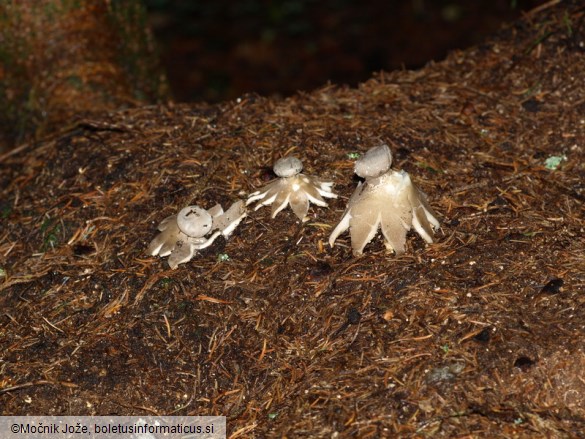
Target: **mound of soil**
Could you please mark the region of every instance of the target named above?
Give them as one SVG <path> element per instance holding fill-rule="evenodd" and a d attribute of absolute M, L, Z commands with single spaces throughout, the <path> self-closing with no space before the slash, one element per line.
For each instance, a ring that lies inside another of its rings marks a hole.
<path fill-rule="evenodd" d="M 25 145 L 0 157 L 0 262 L 2 281 L 0 288 L 1 414 L 137 414 L 226 415 L 230 437 L 385 437 L 389 436 L 582 437 L 585 426 L 584 333 L 585 240 L 584 236 L 585 158 L 585 10 L 579 2 L 550 2 L 487 42 L 420 70 L 384 73 L 353 89 L 331 86 L 280 101 L 251 95 L 219 105 L 176 105 L 146 107 L 112 113 L 100 120 L 86 120 L 60 136 L 38 144 Z M 311 220 L 301 225 L 289 209 L 271 220 L 269 207 L 250 213 L 229 240 L 218 242 L 176 270 L 169 270 L 166 260 L 144 254 L 160 220 L 189 204 L 226 206 L 273 179 L 270 164 L 289 152 L 304 160 L 306 172 L 334 182 L 339 197 L 327 209 L 311 207 Z M 326 243 L 356 185 L 352 170 L 356 155 L 383 142 L 392 146 L 396 168 L 408 171 L 440 217 L 442 227 L 436 243 L 427 246 L 415 233 L 409 235 L 407 253 L 399 258 L 387 253 L 378 235 L 359 259 L 352 256 L 347 233 L 331 249 Z"/>

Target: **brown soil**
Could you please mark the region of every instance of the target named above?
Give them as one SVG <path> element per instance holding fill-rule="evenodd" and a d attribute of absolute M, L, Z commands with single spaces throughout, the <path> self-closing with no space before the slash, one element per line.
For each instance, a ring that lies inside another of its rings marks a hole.
<path fill-rule="evenodd" d="M 0 405 L 2 414 L 226 414 L 231 437 L 585 437 L 585 351 L 585 240 L 584 236 L 585 158 L 585 10 L 579 2 L 550 3 L 492 40 L 423 69 L 383 74 L 354 89 L 329 87 L 281 101 L 252 97 L 216 106 L 192 105 L 150 107 L 113 113 L 99 121 L 87 121 L 60 136 L 37 145 L 25 145 L 0 158 L 0 266 L 6 274 L 0 287 Z M 164 260 L 143 255 L 159 221 L 188 204 L 228 204 L 272 179 L 269 166 L 288 151 L 303 159 L 307 172 L 335 182 L 340 197 L 326 209 L 312 208 L 313 219 L 301 226 L 289 209 L 272 221 L 267 207 L 250 214 L 227 242 L 218 243 L 173 272 Z M 398 258 L 386 253 L 378 236 L 360 259 L 352 257 L 347 234 L 333 250 L 325 244 L 355 186 L 351 155 L 386 141 L 395 153 L 395 167 L 408 171 L 442 219 L 437 243 L 427 246 L 416 234 L 409 235 L 407 254 Z M 566 156 L 555 171 L 544 162 L 552 156 Z"/>

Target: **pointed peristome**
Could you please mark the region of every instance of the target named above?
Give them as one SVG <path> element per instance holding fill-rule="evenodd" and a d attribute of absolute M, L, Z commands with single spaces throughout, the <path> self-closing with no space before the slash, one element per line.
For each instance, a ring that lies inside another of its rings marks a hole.
<path fill-rule="evenodd" d="M 354 168 L 355 173 L 362 178 L 373 178 L 378 177 L 385 173 L 390 169 L 392 162 L 392 155 L 388 145 L 385 144 L 369 149 L 365 154 L 356 161 Z"/>
<path fill-rule="evenodd" d="M 291 156 L 287 156 L 276 161 L 273 167 L 273 171 L 278 177 L 285 178 L 291 177 L 297 175 L 302 172 L 303 166 L 302 161 L 295 157 Z"/>

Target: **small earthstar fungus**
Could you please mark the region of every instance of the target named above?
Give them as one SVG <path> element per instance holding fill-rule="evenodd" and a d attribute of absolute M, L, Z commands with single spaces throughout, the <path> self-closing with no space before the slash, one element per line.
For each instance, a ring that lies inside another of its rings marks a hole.
<path fill-rule="evenodd" d="M 434 229 L 439 229 L 439 223 L 424 194 L 412 183 L 408 174 L 404 171 L 391 171 L 392 156 L 389 148 L 386 144 L 369 149 L 366 154 L 356 161 L 354 170 L 357 175 L 365 179 L 365 182 L 360 182 L 350 199 L 347 207 L 339 223 L 330 236 L 329 243 L 332 247 L 339 235 L 349 229 L 352 249 L 355 256 L 361 255 L 365 246 L 370 242 L 381 227 L 386 248 L 398 255 L 405 252 L 406 234 L 413 227 L 427 243 L 433 243 Z"/>
<path fill-rule="evenodd" d="M 289 204 L 297 217 L 302 221 L 306 221 L 310 202 L 322 207 L 328 207 L 323 198 L 338 198 L 332 191 L 333 182 L 324 182 L 315 177 L 305 175 L 301 173 L 303 166 L 301 161 L 295 157 L 289 156 L 280 159 L 275 162 L 273 169 L 278 178 L 270 182 L 260 190 L 250 194 L 246 204 L 259 201 L 254 210 L 258 210 L 262 206 L 272 204 L 271 218 L 273 218 Z"/>
<path fill-rule="evenodd" d="M 169 256 L 168 263 L 171 269 L 176 269 L 179 264 L 187 262 L 192 259 L 197 251 L 210 246 L 220 235 L 227 239 L 241 221 L 246 215 L 244 201 L 237 201 L 225 213 L 219 203 L 210 209 L 206 210 L 198 206 L 188 206 L 182 209 L 178 214 L 167 217 L 158 226 L 159 233 L 150 243 L 147 250 L 148 254 L 154 256 L 158 255 L 162 257 Z"/>

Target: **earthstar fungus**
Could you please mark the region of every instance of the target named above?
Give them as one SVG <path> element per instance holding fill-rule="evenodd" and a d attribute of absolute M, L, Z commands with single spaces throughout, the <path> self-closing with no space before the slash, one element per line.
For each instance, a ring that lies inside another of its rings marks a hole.
<path fill-rule="evenodd" d="M 154 256 L 158 255 L 162 257 L 169 256 L 168 263 L 171 269 L 176 269 L 179 264 L 187 262 L 192 259 L 197 251 L 210 246 L 220 235 L 227 239 L 246 215 L 244 201 L 237 201 L 225 213 L 219 203 L 207 211 L 199 206 L 188 206 L 182 209 L 178 214 L 167 217 L 158 226 L 159 233 L 150 243 L 147 250 L 148 254 Z"/>
<path fill-rule="evenodd" d="M 391 171 L 392 157 L 389 147 L 385 144 L 371 149 L 355 163 L 355 173 L 366 181 L 360 182 L 349 200 L 348 205 L 339 223 L 333 231 L 328 242 L 332 247 L 339 235 L 349 229 L 352 249 L 355 256 L 361 255 L 365 246 L 370 242 L 381 227 L 386 248 L 398 255 L 405 252 L 406 234 L 413 227 L 420 236 L 428 243 L 433 243 L 434 229 L 439 229 L 439 223 L 425 196 L 412 182 L 409 175 L 404 171 Z"/>
<path fill-rule="evenodd" d="M 332 191 L 333 182 L 324 182 L 315 177 L 305 175 L 301 173 L 303 166 L 301 161 L 295 157 L 289 156 L 280 159 L 275 162 L 273 169 L 278 178 L 271 181 L 261 189 L 250 194 L 246 205 L 259 201 L 254 210 L 258 210 L 262 206 L 272 205 L 271 217 L 273 218 L 289 204 L 297 217 L 302 221 L 306 221 L 310 202 L 322 207 L 328 207 L 323 198 L 338 198 Z"/>

